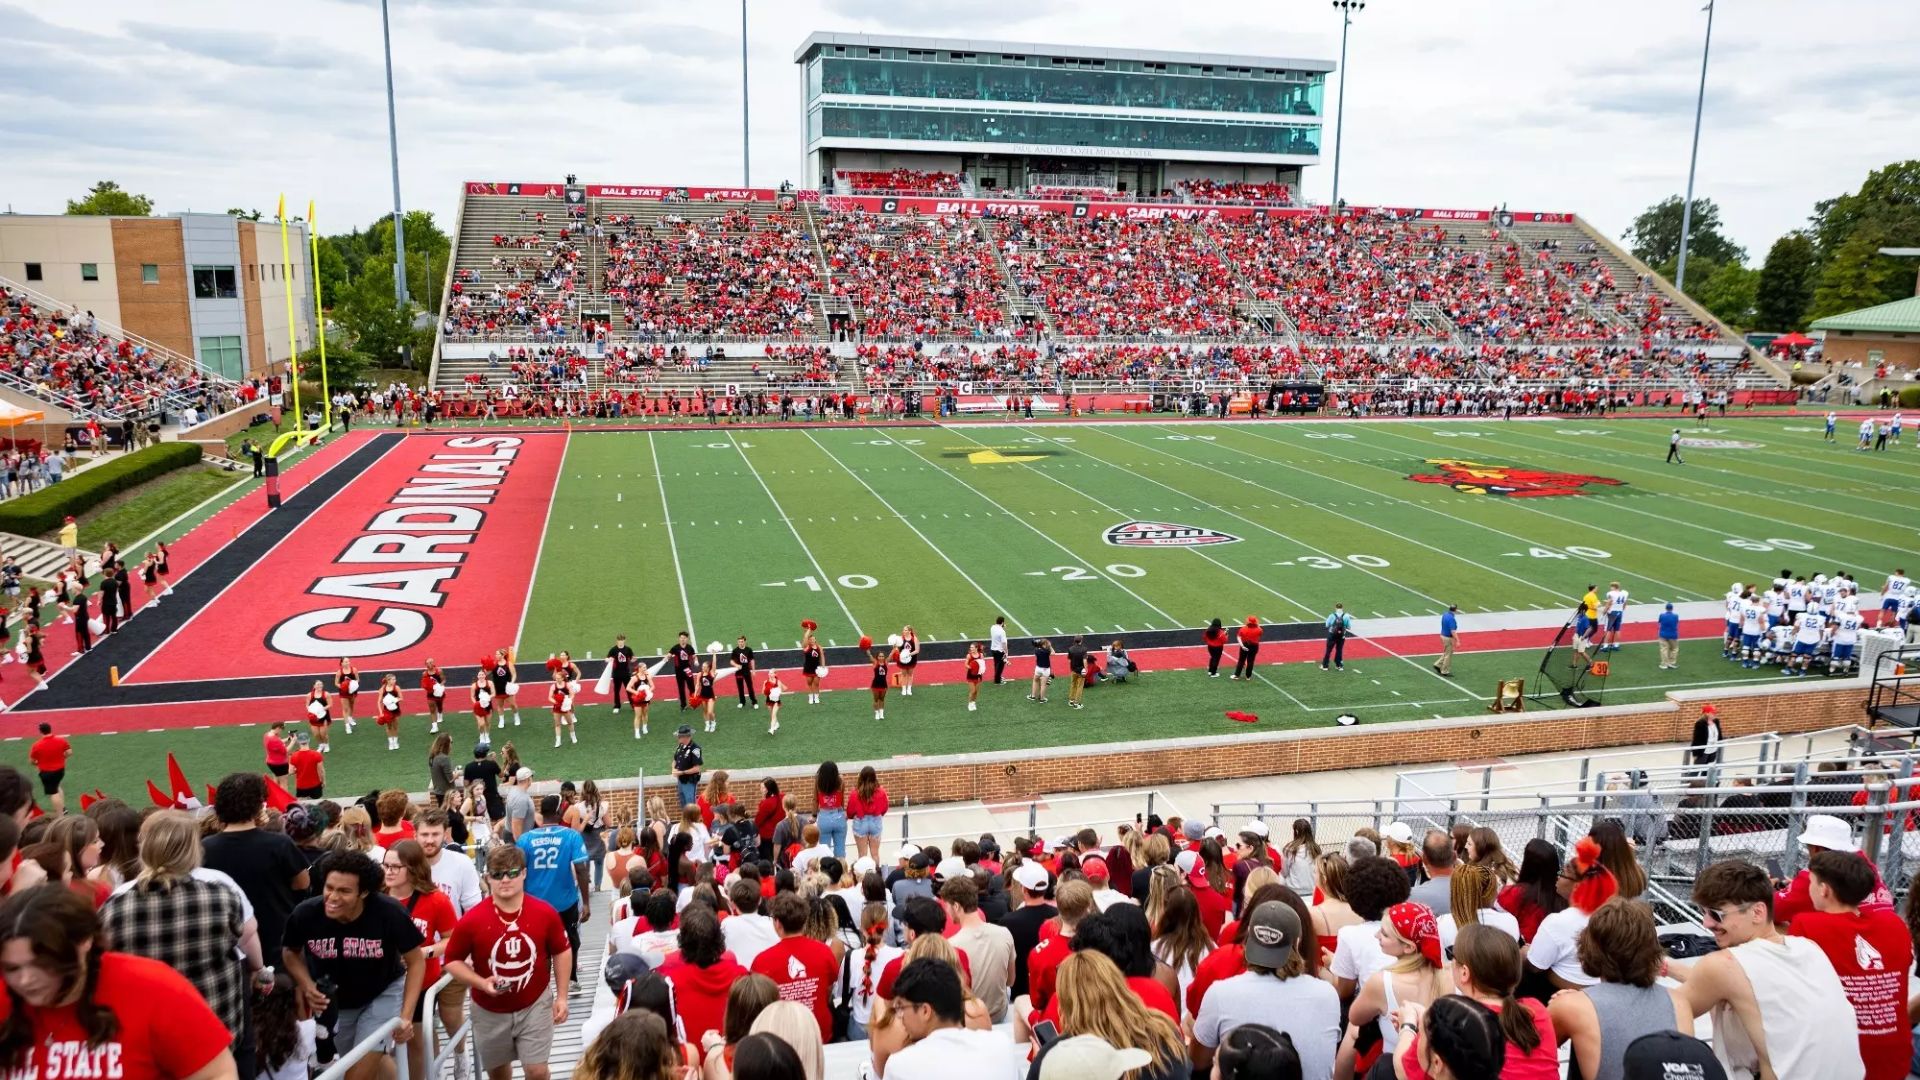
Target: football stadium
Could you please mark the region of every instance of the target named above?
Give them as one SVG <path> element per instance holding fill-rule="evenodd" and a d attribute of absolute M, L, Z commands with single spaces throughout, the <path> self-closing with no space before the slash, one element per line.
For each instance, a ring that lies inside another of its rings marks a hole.
<path fill-rule="evenodd" d="M 786 154 L 729 187 L 725 130 L 697 154 L 582 177 L 557 138 L 434 165 L 439 191 L 400 184 L 407 94 L 386 85 L 394 207 L 366 230 L 323 224 L 332 192 L 290 171 L 275 211 L 172 212 L 108 180 L 57 213 L 0 214 L 0 424 L 8 428 L 0 506 L 0 794 L 14 866 L 0 910 L 21 1068 L 106 1052 L 53 1004 L 131 1013 L 175 1000 L 179 1033 L 119 1027 L 111 1051 L 141 1077 L 513 1076 L 1048 1077 L 1663 1076 L 1904 1077 L 1920 1039 L 1904 1020 L 1920 900 L 1911 901 L 1920 753 L 1920 432 L 1917 162 L 1818 171 L 1830 198 L 1749 267 L 1697 151 L 1714 106 L 1705 51 L 1693 124 L 1696 154 L 1631 226 L 1575 204 L 1431 199 L 1442 178 L 1341 163 L 1347 42 L 1373 15 L 1341 0 L 1337 36 L 1251 52 L 1230 33 L 1184 35 L 1194 52 L 1102 27 L 1099 46 L 815 29 L 752 62 L 741 5 L 741 155 L 754 144 L 746 86 L 785 77 Z M 92 172 L 131 174 L 103 148 Z"/>

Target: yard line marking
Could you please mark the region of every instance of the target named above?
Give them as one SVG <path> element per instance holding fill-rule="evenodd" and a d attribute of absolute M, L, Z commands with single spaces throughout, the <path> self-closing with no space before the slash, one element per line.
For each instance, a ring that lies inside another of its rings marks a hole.
<path fill-rule="evenodd" d="M 893 443 L 934 467 L 936 471 L 946 476 L 967 489 L 1002 513 L 1007 515 L 1014 521 L 1022 524 L 1070 557 L 1080 561 L 1083 557 L 1031 523 L 1023 520 L 1012 511 L 955 472 L 941 467 L 938 463 L 924 457 L 917 448 L 902 445 L 897 441 Z M 1122 582 L 1108 575 L 1096 575 L 1126 593 L 1144 606 L 1175 626 L 1180 625 L 1180 621 L 1148 601 Z"/>
<path fill-rule="evenodd" d="M 1290 700 L 1298 707 L 1304 710 L 1311 710 L 1303 701 L 1256 669 L 1253 675 Z"/>
<path fill-rule="evenodd" d="M 1190 465 L 1225 476 L 1242 483 L 1246 483 L 1274 494 L 1285 495 L 1286 493 L 1256 482 L 1213 467 L 1203 462 L 1177 455 L 1146 444 L 1123 438 L 1109 431 L 1101 430 L 1096 433 L 1104 435 L 1140 448 L 1153 451 L 1180 463 Z M 1439 599 L 1403 583 L 1379 574 L 1370 568 L 1355 565 L 1354 568 L 1371 577 L 1391 585 L 1400 590 L 1411 593 L 1437 605 L 1443 605 Z M 1298 543 L 1312 551 L 1316 552 L 1323 556 L 1332 557 L 1330 553 L 1316 546 L 1304 543 L 1295 538 L 1270 527 L 1235 514 L 1231 515 L 1256 527 L 1294 543 Z M 1389 532 L 1365 521 L 1332 511 L 1335 515 L 1383 532 Z M 1398 538 L 1438 552 L 1442 550 L 1404 537 Z M 1142 474 L 1132 474 L 1139 478 L 1163 487 L 1168 486 Z M 1262 460 L 1266 460 L 1258 455 L 1228 447 L 1238 452 Z M 1303 606 L 1303 610 L 1311 614 L 1315 609 Z M 1159 428 L 1165 425 L 1154 425 Z M 1195 550 L 1197 554 L 1199 549 L 1188 549 Z M 1398 534 L 1388 533 L 1394 535 L 1398 537 Z"/>
<path fill-rule="evenodd" d="M 1231 574 L 1294 606 L 1307 615 L 1311 615 L 1314 609 L 1213 557 L 1196 546 L 1185 549 Z M 1044 472 L 1039 472 L 1050 480 L 1073 491 L 1085 499 L 1104 507 L 1109 511 L 1123 517 L 1130 517 L 1126 512 L 1069 483 Z M 1176 489 L 1147 477 L 1140 476 L 1149 482 L 1179 494 Z M 1229 515 L 1243 521 L 1249 520 L 1236 515 Z M 1154 506 L 1153 511 L 1159 513 L 1159 508 Z"/>
<path fill-rule="evenodd" d="M 1520 583 L 1535 591 L 1547 594 L 1557 601 L 1561 600 L 1547 588 L 1525 578 L 1467 558 L 1456 553 L 1430 545 L 1365 521 L 1340 514 L 1339 516 L 1405 541 Z M 1439 515 L 1455 523 L 1495 533 L 1519 542 L 1531 545 L 1533 541 L 1491 526 L 1485 525 L 1449 514 L 1442 510 L 1427 508 L 1429 512 Z M 1285 465 L 1274 459 L 1217 441 L 1214 445 L 1255 459 Z M 1345 463 L 1362 463 L 1315 447 L 1313 451 L 1333 460 Z M 1309 475 L 1319 476 L 1344 486 L 1370 491 L 1330 475 L 1309 472 Z M 1681 592 L 1688 591 L 1643 575 L 1634 575 L 1642 580 Z M 1244 430 L 1253 437 L 1279 445 L 1290 445 L 1279 440 L 1270 438 L 1248 429 L 1235 429 Z M 1584 562 L 1588 562 L 1614 572 L 1614 568 L 1607 568 L 1604 563 L 1575 556 L 1569 556 Z M 1388 495 L 1391 501 L 1408 505 L 1421 505 L 1406 499 Z M 1292 466 L 1284 466 L 1303 472 L 1309 471 Z"/>
<path fill-rule="evenodd" d="M 813 567 L 822 583 L 833 597 L 848 620 L 856 636 L 861 635 L 861 628 L 834 583 L 834 579 L 827 574 L 791 520 L 787 520 L 790 531 Z M 728 439 L 781 517 L 785 519 L 787 515 L 768 485 L 746 454 L 733 433 L 729 432 Z"/>
<path fill-rule="evenodd" d="M 875 490 L 861 477 L 847 470 L 852 477 L 889 512 L 895 516 L 984 598 L 996 612 L 1006 613 L 1010 610 L 1000 603 L 904 515 L 887 499 Z M 802 428 L 802 434 L 835 463 L 845 469 L 845 464 L 810 432 Z M 1009 614 L 1010 618 L 1023 637 L 1029 633 L 1018 617 Z"/>
<path fill-rule="evenodd" d="M 678 553 L 670 510 L 658 460 L 654 432 L 647 432 L 650 453 L 662 503 L 662 507 L 676 578 L 676 582 L 683 604 L 683 611 L 690 638 L 697 640 L 687 589 Z"/>

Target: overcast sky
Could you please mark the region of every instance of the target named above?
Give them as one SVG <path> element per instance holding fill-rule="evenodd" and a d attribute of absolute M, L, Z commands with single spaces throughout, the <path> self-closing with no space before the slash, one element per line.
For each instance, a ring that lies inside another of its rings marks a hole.
<path fill-rule="evenodd" d="M 0 0 L 0 203 L 19 212 L 52 212 L 103 177 L 155 198 L 158 212 L 256 207 L 269 213 L 280 190 L 297 206 L 318 198 L 323 233 L 366 222 L 391 207 L 378 4 L 359 0 L 105 0 L 60 4 Z M 1695 0 L 1616 0 L 1600 6 L 1543 0 L 1374 0 L 1354 21 L 1342 190 L 1355 203 L 1579 211 L 1616 236 L 1646 204 L 1683 190 L 1705 16 Z M 462 179 L 548 181 L 572 170 L 585 182 L 735 184 L 740 180 L 739 9 L 725 2 L 533 5 L 485 0 L 392 0 L 404 200 L 451 221 Z M 1723 0 L 1717 11 L 1698 193 L 1719 200 L 1730 233 L 1757 261 L 1778 234 L 1803 223 L 1815 200 L 1855 189 L 1870 169 L 1915 154 L 1920 100 L 1920 24 L 1912 0 L 1849 0 L 1843 6 L 1779 0 Z M 1337 57 L 1339 18 L 1324 0 L 966 3 L 938 0 L 751 0 L 752 178 L 757 186 L 801 177 L 802 141 L 794 48 L 813 29 L 946 35 L 998 40 Z M 1323 166 L 1307 170 L 1306 195 L 1323 202 L 1331 185 L 1332 119 Z"/>

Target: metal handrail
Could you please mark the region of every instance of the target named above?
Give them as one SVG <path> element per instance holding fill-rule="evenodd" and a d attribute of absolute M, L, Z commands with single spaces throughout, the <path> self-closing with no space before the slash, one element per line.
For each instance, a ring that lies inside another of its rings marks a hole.
<path fill-rule="evenodd" d="M 994 803 L 938 805 L 919 809 L 921 814 L 992 814 L 1025 809 L 1027 813 L 1026 836 L 1039 835 L 1039 807 L 1044 802 L 1049 808 L 1070 803 L 1100 800 L 1124 800 L 1130 797 L 1145 796 L 1143 817 L 1158 813 L 1157 806 L 1173 806 L 1165 794 L 1157 789 L 1052 797 L 1037 795 L 1029 799 Z M 903 801 L 899 816 L 899 841 L 926 846 L 926 841 L 978 836 L 982 830 L 922 833 L 914 833 L 911 822 L 914 809 L 910 797 Z M 1112 826 L 1115 822 L 1111 815 L 1097 818 L 1047 825 L 1048 830 L 1061 829 L 1073 831 L 1086 827 Z"/>
<path fill-rule="evenodd" d="M 343 1080 L 349 1070 L 361 1060 L 375 1053 L 389 1054 L 396 1048 L 391 1035 L 403 1017 L 396 1017 L 363 1038 L 350 1050 L 336 1058 L 315 1080 Z M 434 1010 L 425 1007 L 422 1012 L 427 1039 L 428 1076 L 438 1076 L 445 1056 L 435 1057 L 432 1051 L 431 1031 Z M 422 1003 L 432 1001 L 440 991 L 452 982 L 452 974 L 444 974 L 432 986 L 422 990 Z M 396 1080 L 409 1080 L 408 1054 L 392 1053 L 396 1067 Z M 469 1034 L 472 1026 L 469 1019 L 448 1041 L 449 1051 Z"/>

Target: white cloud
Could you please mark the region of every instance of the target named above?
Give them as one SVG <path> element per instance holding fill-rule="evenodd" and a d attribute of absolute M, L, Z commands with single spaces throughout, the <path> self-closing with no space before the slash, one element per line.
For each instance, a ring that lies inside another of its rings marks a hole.
<path fill-rule="evenodd" d="M 153 196 L 161 210 L 272 205 L 277 192 L 319 200 L 323 222 L 362 224 L 389 208 L 379 6 L 369 0 L 175 0 L 163 5 L 126 0 L 25 8 L 0 4 L 12 48 L 0 74 L 0 189 L 16 211 L 51 212 L 101 178 Z M 1704 14 L 1668 0 L 1627 0 L 1595 7 L 1459 0 L 1445 4 L 1373 5 L 1354 19 L 1341 194 L 1357 202 L 1576 210 L 1616 236 L 1643 206 L 1684 188 Z M 553 180 L 567 172 L 609 183 L 736 183 L 740 179 L 738 5 L 646 1 L 534 9 L 506 0 L 391 0 L 404 191 L 408 204 L 451 218 L 462 179 Z M 1780 232 L 1801 225 L 1815 201 L 1856 187 L 1868 170 L 1912 153 L 1912 103 L 1920 94 L 1920 26 L 1903 0 L 1857 0 L 1840 19 L 1818 4 L 1755 0 L 1719 6 L 1697 193 L 1720 201 L 1729 233 L 1758 257 Z M 931 0 L 750 0 L 754 182 L 800 180 L 802 145 L 794 48 L 812 30 L 868 31 L 1292 56 L 1337 54 L 1338 16 L 1320 2 L 1245 4 L 1088 0 L 989 8 Z M 1325 165 L 1309 173 L 1307 195 L 1325 200 L 1331 183 L 1331 131 Z"/>

